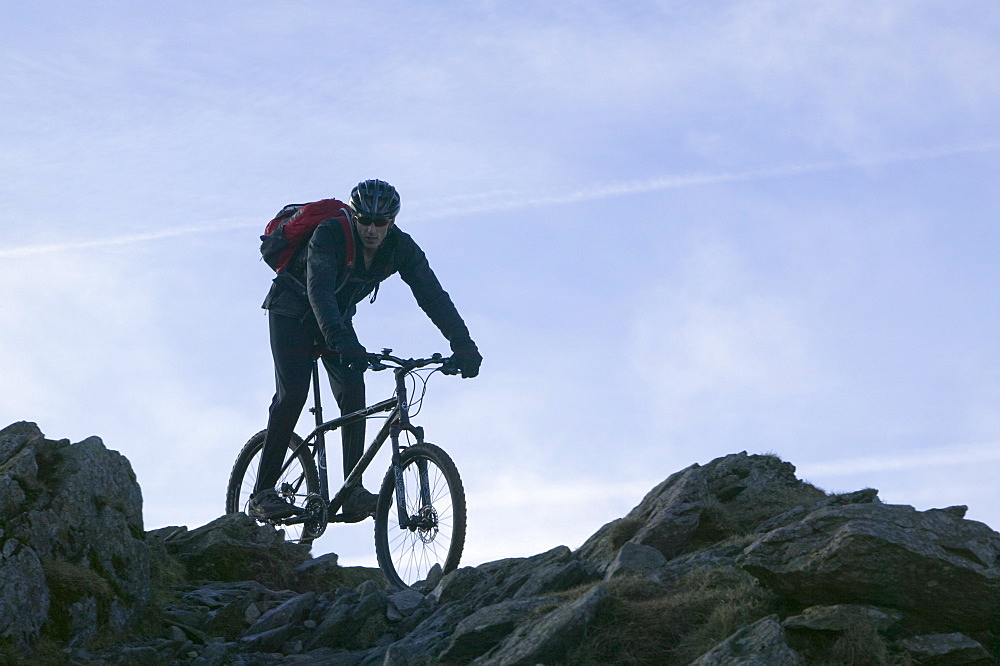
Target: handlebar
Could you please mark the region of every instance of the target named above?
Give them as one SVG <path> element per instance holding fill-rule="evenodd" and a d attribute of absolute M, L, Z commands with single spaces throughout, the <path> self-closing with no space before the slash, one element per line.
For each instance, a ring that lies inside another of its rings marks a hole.
<path fill-rule="evenodd" d="M 429 358 L 404 359 L 391 355 L 392 350 L 385 348 L 380 353 L 368 353 L 368 368 L 374 371 L 378 371 L 390 369 L 401 369 L 407 372 L 434 364 L 441 365 L 440 371 L 446 375 L 457 375 L 460 371 L 451 356 L 446 357 L 439 353 L 435 353 Z M 323 346 L 315 346 L 314 351 L 316 358 L 330 354 L 337 354 L 337 352 Z"/>
<path fill-rule="evenodd" d="M 409 371 L 435 364 L 441 365 L 441 374 L 452 375 L 458 374 L 459 369 L 454 363 L 451 357 L 444 357 L 439 353 L 435 353 L 429 358 L 404 359 L 391 355 L 392 349 L 384 349 L 379 353 L 369 353 L 369 368 L 374 371 L 378 371 L 393 368 L 397 368 Z"/>

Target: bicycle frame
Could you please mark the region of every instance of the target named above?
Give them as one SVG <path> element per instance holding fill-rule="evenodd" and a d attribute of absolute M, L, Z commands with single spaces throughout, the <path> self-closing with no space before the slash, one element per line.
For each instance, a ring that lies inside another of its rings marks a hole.
<path fill-rule="evenodd" d="M 412 425 L 409 419 L 408 391 L 406 385 L 406 376 L 413 370 L 402 367 L 393 367 L 396 388 L 394 396 L 357 411 L 323 422 L 320 388 L 319 357 L 313 359 L 312 382 L 314 405 L 309 411 L 314 414 L 316 427 L 286 459 L 281 470 L 283 474 L 303 449 L 312 449 L 311 454 L 316 460 L 319 474 L 320 495 L 327 506 L 329 522 L 343 522 L 336 513 L 343 507 L 345 489 L 358 482 L 387 439 L 392 441 L 392 464 L 395 471 L 397 503 L 400 527 L 406 528 L 419 521 L 417 516 L 411 517 L 406 515 L 402 471 L 400 467 L 400 451 L 399 436 L 404 431 L 412 433 L 418 445 L 424 442 L 424 432 L 422 427 Z M 341 427 L 381 412 L 390 412 L 384 423 L 335 495 L 331 499 L 327 465 L 325 435 Z M 420 470 L 421 499 L 426 504 L 430 504 L 426 466 Z M 297 515 L 282 522 L 286 524 L 300 523 L 305 519 Z"/>
<path fill-rule="evenodd" d="M 429 380 L 436 373 L 453 376 L 462 372 L 457 359 L 436 354 L 418 358 L 400 358 L 387 348 L 366 358 L 372 372 L 393 369 L 395 392 L 389 398 L 329 420 L 323 418 L 319 361 L 326 350 L 317 348 L 311 372 L 315 426 L 304 441 L 294 434 L 285 445 L 274 493 L 291 507 L 271 513 L 253 501 L 255 487 L 260 481 L 260 464 L 268 437 L 267 428 L 254 434 L 237 455 L 226 489 L 226 513 L 245 513 L 259 523 L 271 526 L 286 540 L 311 545 L 324 534 L 330 524 L 361 522 L 370 516 L 374 518 L 375 556 L 389 586 L 424 590 L 436 576 L 458 568 L 467 535 L 467 501 L 461 477 L 453 458 L 442 448 L 424 439 L 424 430 L 410 421 L 420 413 Z M 355 451 L 359 458 L 342 485 L 330 486 L 325 434 L 344 427 L 362 428 L 370 417 L 384 419 L 365 449 Z M 355 503 L 355 491 L 364 473 L 369 470 L 386 441 L 391 441 L 391 463 L 379 476 L 376 500 L 359 492 Z"/>

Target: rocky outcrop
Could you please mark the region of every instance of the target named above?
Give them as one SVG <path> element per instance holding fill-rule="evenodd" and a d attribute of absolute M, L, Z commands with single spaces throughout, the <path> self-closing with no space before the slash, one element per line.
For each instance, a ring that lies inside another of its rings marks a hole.
<path fill-rule="evenodd" d="M 844 603 L 858 600 L 902 611 L 922 619 L 929 628 L 971 631 L 1000 629 L 1000 536 L 985 525 L 963 519 L 965 507 L 920 512 L 908 506 L 868 505 L 819 508 L 791 525 L 768 532 L 744 550 L 737 560 L 740 566 L 786 598 L 810 605 Z"/>
<path fill-rule="evenodd" d="M 35 424 L 16 423 L 0 431 L 0 580 L 0 636 L 8 637 L 18 649 L 25 649 L 37 639 L 43 627 L 69 645 L 86 644 L 101 631 L 122 632 L 130 627 L 144 610 L 150 594 L 150 557 L 143 528 L 141 491 L 127 459 L 105 447 L 96 436 L 75 444 L 45 439 Z"/>
<path fill-rule="evenodd" d="M 253 580 L 272 587 L 285 588 L 293 582 L 288 573 L 309 560 L 309 546 L 296 544 L 285 541 L 282 533 L 269 527 L 260 525 L 244 513 L 225 515 L 202 527 L 190 531 L 185 527 L 168 527 L 149 532 L 150 536 L 184 567 L 186 577 L 190 579 L 211 580 L 226 582 Z"/>
<path fill-rule="evenodd" d="M 604 526 L 582 545 L 579 555 L 602 571 L 613 565 L 625 544 L 646 546 L 671 559 L 717 541 L 733 533 L 755 531 L 763 521 L 771 519 L 787 510 L 815 504 L 827 498 L 823 492 L 796 478 L 795 467 L 772 456 L 749 456 L 744 453 L 719 459 L 706 466 L 694 465 L 672 475 L 656 487 L 625 517 Z"/>
<path fill-rule="evenodd" d="M 306 547 L 285 542 L 281 533 L 234 513 L 197 528 L 171 527 L 142 532 L 140 492 L 126 460 L 92 438 L 76 444 L 46 440 L 33 424 L 16 424 L 0 432 L 0 663 L 26 664 L 39 657 L 54 663 L 243 665 L 292 664 L 700 664 L 991 664 L 1000 656 L 1000 534 L 965 517 L 961 507 L 927 511 L 881 503 L 873 489 L 831 496 L 796 478 L 794 466 L 773 456 L 736 454 L 682 470 L 658 485 L 626 516 L 601 528 L 577 550 L 562 546 L 537 555 L 460 568 L 410 591 L 389 588 L 378 570 L 340 567 L 334 554 L 311 558 Z"/>

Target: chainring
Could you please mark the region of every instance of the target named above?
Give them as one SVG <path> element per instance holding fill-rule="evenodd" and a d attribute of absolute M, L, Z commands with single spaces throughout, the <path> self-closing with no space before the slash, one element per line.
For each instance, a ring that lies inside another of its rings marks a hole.
<path fill-rule="evenodd" d="M 305 517 L 303 528 L 300 540 L 301 543 L 309 543 L 323 534 L 327 528 L 328 520 L 328 506 L 326 501 L 318 494 L 314 493 L 310 493 L 306 498 L 303 504 L 303 508 Z"/>

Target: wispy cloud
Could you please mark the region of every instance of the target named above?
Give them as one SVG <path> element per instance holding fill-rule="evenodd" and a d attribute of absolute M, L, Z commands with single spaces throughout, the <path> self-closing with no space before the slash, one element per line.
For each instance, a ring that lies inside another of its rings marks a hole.
<path fill-rule="evenodd" d="M 408 221 L 419 221 L 464 215 L 574 203 L 698 186 L 779 178 L 889 164 L 922 161 L 958 155 L 987 152 L 1000 149 L 1000 141 L 986 141 L 974 144 L 941 146 L 861 157 L 845 160 L 829 160 L 737 171 L 661 176 L 646 179 L 605 183 L 569 190 L 535 191 L 503 190 L 411 203 L 419 211 L 406 216 Z M 206 222 L 202 224 L 112 237 L 15 247 L 0 250 L 0 257 L 12 258 L 74 250 L 140 243 L 181 236 L 262 227 L 262 220 L 242 220 L 226 219 Z"/>
<path fill-rule="evenodd" d="M 813 463 L 796 464 L 798 471 L 805 476 L 834 476 L 851 475 L 868 472 L 880 472 L 976 464 L 1000 460 L 1000 442 L 985 442 L 987 443 L 968 444 L 924 451 L 911 455 L 893 455 L 862 457 Z"/>

